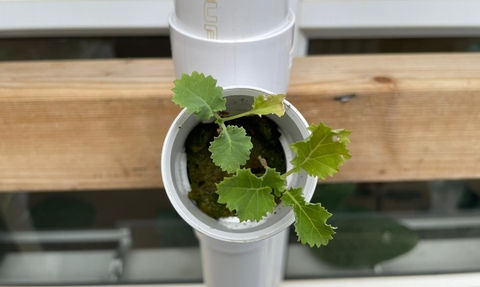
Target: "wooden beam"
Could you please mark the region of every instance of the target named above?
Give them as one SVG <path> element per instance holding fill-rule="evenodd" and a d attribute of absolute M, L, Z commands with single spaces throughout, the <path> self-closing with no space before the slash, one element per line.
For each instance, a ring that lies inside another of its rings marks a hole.
<path fill-rule="evenodd" d="M 170 100 L 174 77 L 172 61 L 168 60 L 133 60 L 34 62 L 0 63 L 0 191 L 62 190 L 132 188 L 153 188 L 162 187 L 159 163 L 163 140 L 169 126 L 180 110 Z M 331 181 L 378 181 L 471 178 L 480 178 L 480 54 L 444 54 L 431 55 L 351 56 L 298 58 L 294 60 L 288 99 L 302 112 L 309 122 L 324 122 L 329 125 L 353 130 L 350 147 L 353 157 Z"/>

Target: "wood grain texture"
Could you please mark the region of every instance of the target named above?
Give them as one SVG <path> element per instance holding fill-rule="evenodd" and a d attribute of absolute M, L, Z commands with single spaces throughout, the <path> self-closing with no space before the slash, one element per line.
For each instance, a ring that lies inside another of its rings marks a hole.
<path fill-rule="evenodd" d="M 171 123 L 180 110 L 170 100 L 174 77 L 172 60 L 111 60 L 107 61 L 34 62 L 0 63 L 0 191 L 104 189 L 125 188 L 162 187 L 159 163 L 163 139 Z M 350 147 L 353 157 L 331 181 L 378 181 L 468 178 L 480 178 L 480 54 L 445 54 L 431 55 L 351 56 L 298 58 L 294 60 L 288 99 L 302 112 L 309 122 L 324 122 L 329 125 L 353 130 Z M 341 102 L 341 96 L 355 94 L 346 102 Z"/>

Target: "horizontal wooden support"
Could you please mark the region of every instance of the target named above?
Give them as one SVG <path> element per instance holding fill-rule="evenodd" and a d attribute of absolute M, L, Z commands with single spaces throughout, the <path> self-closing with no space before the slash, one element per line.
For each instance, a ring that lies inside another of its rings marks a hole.
<path fill-rule="evenodd" d="M 180 110 L 170 100 L 174 77 L 172 60 L 130 60 L 0 63 L 0 191 L 62 190 L 133 188 L 161 188 L 160 157 L 164 137 L 171 123 Z M 333 127 L 353 130 L 350 147 L 353 157 L 331 181 L 350 181 L 354 182 L 470 178 L 480 178 L 480 54 L 444 54 L 439 55 L 342 56 L 298 58 L 294 60 L 288 99 L 302 112 L 309 122 L 324 122 Z"/>

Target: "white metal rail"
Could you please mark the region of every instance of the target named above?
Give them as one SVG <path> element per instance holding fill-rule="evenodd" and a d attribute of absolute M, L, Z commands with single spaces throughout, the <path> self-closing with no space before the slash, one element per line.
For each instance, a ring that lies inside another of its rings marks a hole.
<path fill-rule="evenodd" d="M 290 0 L 291 6 L 297 13 L 297 23 L 296 56 L 306 53 L 306 41 L 310 38 L 421 37 L 433 36 L 440 37 L 467 36 L 480 36 L 480 0 Z M 37 0 L 33 1 L 17 0 L 0 0 L 0 37 L 84 36 L 145 35 L 168 35 L 168 16 L 173 9 L 173 0 Z"/>

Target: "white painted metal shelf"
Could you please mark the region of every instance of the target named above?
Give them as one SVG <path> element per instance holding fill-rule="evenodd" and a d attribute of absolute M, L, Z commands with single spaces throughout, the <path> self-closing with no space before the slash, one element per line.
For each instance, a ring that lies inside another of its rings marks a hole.
<path fill-rule="evenodd" d="M 329 1 L 323 0 L 291 0 L 291 7 L 297 11 L 297 23 L 300 30 L 309 38 L 370 37 L 457 36 L 480 36 L 480 0 L 364 0 L 360 1 L 344 0 Z M 20 0 L 2 0 L 0 4 L 0 37 L 100 35 L 168 35 L 168 17 L 173 9 L 173 0 L 59 0 L 55 1 L 49 0 L 26 1 Z"/>

